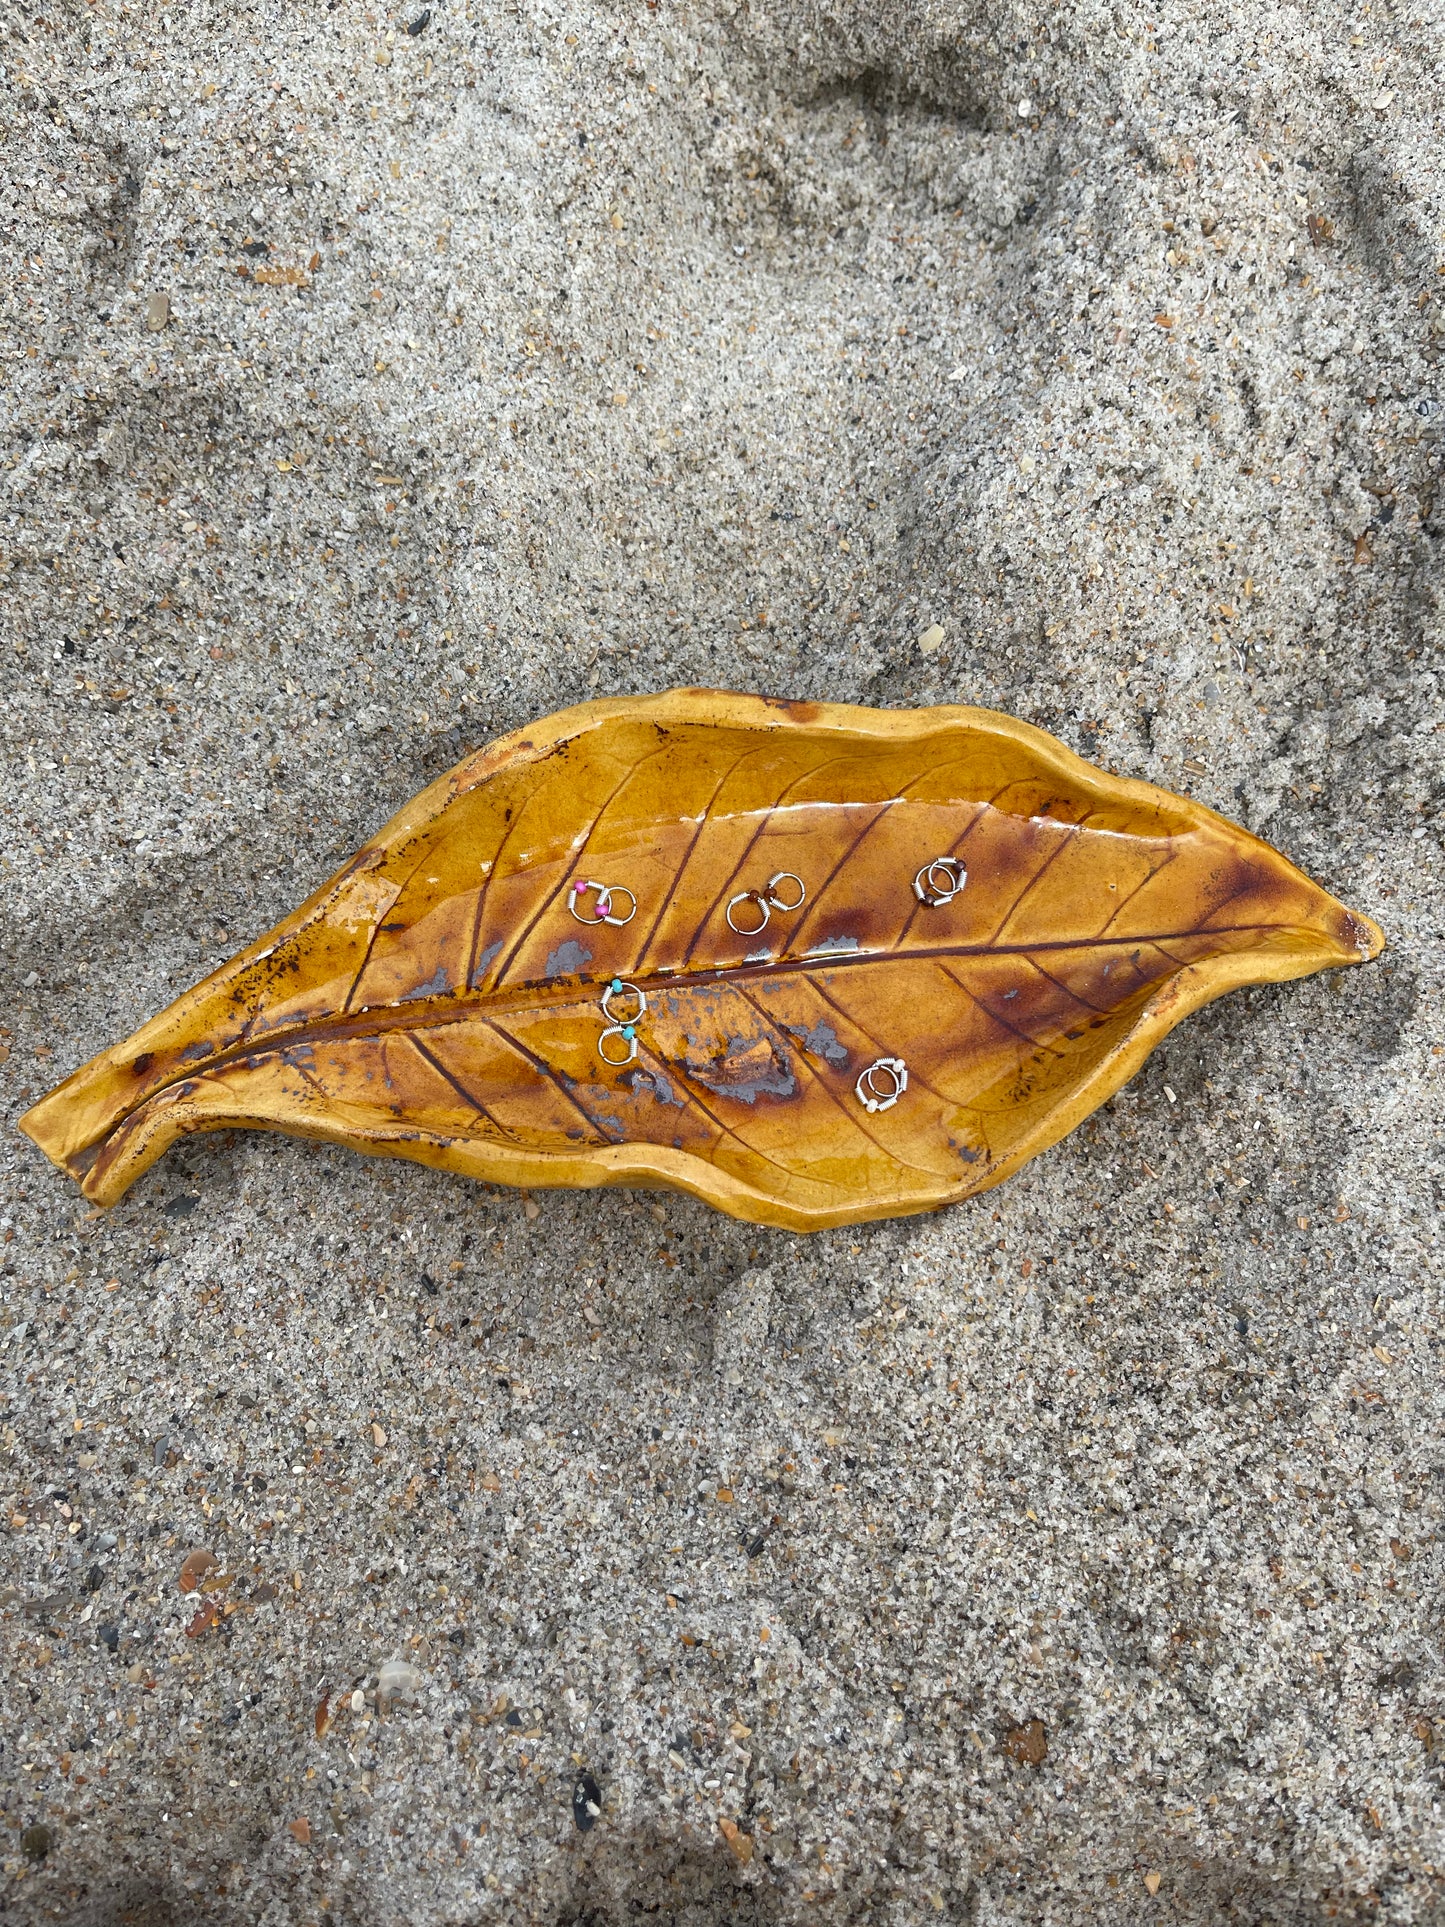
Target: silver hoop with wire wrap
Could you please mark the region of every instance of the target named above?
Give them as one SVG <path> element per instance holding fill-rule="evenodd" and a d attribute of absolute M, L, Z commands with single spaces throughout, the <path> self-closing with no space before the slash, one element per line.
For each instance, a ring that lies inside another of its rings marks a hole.
<path fill-rule="evenodd" d="M 637 1041 L 634 1025 L 610 1025 L 599 1036 L 597 1049 L 602 1061 L 611 1067 L 620 1068 L 632 1063 L 637 1058 Z M 609 1055 L 605 1047 L 606 1040 L 614 1036 L 624 1039 L 625 1055 L 615 1058 Z"/>
<path fill-rule="evenodd" d="M 734 932 L 747 938 L 757 936 L 767 927 L 771 912 L 767 897 L 761 891 L 747 890 L 736 895 L 727 904 L 725 914 L 729 926 Z M 733 916 L 737 905 L 751 902 L 761 913 L 761 922 L 748 929 L 738 925 Z"/>
<path fill-rule="evenodd" d="M 765 899 L 771 908 L 783 913 L 791 913 L 801 908 L 807 897 L 807 891 L 802 879 L 793 872 L 781 872 L 775 874 L 769 881 L 764 893 Z M 793 902 L 785 902 L 778 896 L 778 886 L 785 881 L 793 881 L 797 886 L 798 894 Z"/>
<path fill-rule="evenodd" d="M 639 987 L 619 978 L 614 978 L 605 989 L 601 999 L 601 1008 L 604 1015 L 613 1026 L 635 1025 L 646 1012 L 648 1005 L 646 995 Z M 612 1000 L 625 994 L 629 994 L 636 999 L 637 1009 L 629 1015 L 625 1015 L 612 1008 Z"/>

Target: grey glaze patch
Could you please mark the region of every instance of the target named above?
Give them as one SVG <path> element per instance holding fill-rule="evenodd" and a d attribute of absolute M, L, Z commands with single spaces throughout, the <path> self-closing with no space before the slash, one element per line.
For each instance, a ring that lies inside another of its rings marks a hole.
<path fill-rule="evenodd" d="M 764 964 L 772 960 L 773 952 L 768 949 L 762 949 L 749 954 L 742 959 L 745 964 Z"/>
<path fill-rule="evenodd" d="M 798 1026 L 788 1026 L 790 1034 L 797 1038 L 810 1053 L 836 1065 L 846 1065 L 849 1060 L 849 1052 L 841 1043 L 832 1026 L 820 1020 L 810 1028 L 805 1029 Z"/>
<path fill-rule="evenodd" d="M 473 985 L 477 984 L 490 964 L 500 952 L 503 946 L 503 939 L 498 939 L 487 946 L 479 953 L 472 976 Z"/>
<path fill-rule="evenodd" d="M 690 985 L 683 991 L 669 989 L 659 993 L 662 1006 L 670 1016 L 686 1019 L 695 1018 L 699 1006 L 705 1006 L 709 1000 L 717 1004 L 734 995 L 731 984 L 698 982 Z"/>
<path fill-rule="evenodd" d="M 658 1103 L 684 1108 L 684 1101 L 663 1073 L 657 1070 L 643 1069 L 635 1072 L 630 1081 L 634 1093 L 651 1095 Z"/>
<path fill-rule="evenodd" d="M 549 980 L 559 977 L 579 974 L 592 959 L 592 953 L 575 939 L 570 938 L 549 954 L 545 968 L 545 975 Z"/>
<path fill-rule="evenodd" d="M 402 1001 L 444 994 L 452 987 L 449 975 L 444 964 L 439 964 L 430 979 L 417 985 L 396 1001 Z"/>
<path fill-rule="evenodd" d="M 858 940 L 851 936 L 828 937 L 821 943 L 810 948 L 805 954 L 810 957 L 854 953 L 859 950 Z"/>
<path fill-rule="evenodd" d="M 729 1041 L 724 1054 L 701 1060 L 689 1057 L 687 1066 L 689 1073 L 710 1090 L 751 1105 L 763 1094 L 784 1097 L 793 1096 L 799 1087 L 787 1054 L 764 1037 L 745 1038 L 736 1036 Z"/>

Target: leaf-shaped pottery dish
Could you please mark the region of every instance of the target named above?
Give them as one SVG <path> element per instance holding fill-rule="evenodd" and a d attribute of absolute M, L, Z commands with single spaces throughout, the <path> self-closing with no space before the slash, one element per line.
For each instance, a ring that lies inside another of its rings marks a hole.
<path fill-rule="evenodd" d="M 1174 1023 L 1226 990 L 1373 958 L 1384 939 L 1264 843 L 1197 804 L 1093 768 L 1036 727 L 966 707 L 890 712 L 684 689 L 648 699 L 587 703 L 481 750 L 428 788 L 291 918 L 31 1108 L 21 1128 L 98 1203 L 111 1204 L 180 1134 L 239 1125 L 278 1129 L 517 1185 L 643 1184 L 684 1189 L 739 1217 L 802 1230 L 931 1209 L 995 1185 L 1115 1092 Z"/>

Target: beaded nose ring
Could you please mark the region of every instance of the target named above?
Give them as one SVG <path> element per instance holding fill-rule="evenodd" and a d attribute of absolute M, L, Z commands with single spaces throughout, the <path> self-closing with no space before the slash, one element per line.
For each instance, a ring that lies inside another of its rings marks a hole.
<path fill-rule="evenodd" d="M 727 905 L 725 915 L 729 926 L 738 934 L 748 937 L 757 935 L 767 926 L 770 916 L 770 909 L 766 898 L 761 892 L 749 890 L 738 894 Z M 736 922 L 734 913 L 740 905 L 749 904 L 761 913 L 760 920 L 748 928 Z"/>

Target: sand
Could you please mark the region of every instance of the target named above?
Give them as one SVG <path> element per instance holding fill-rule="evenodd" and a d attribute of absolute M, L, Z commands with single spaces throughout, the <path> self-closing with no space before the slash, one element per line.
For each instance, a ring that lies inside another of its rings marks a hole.
<path fill-rule="evenodd" d="M 795 1239 L 640 1194 L 517 1194 L 255 1134 L 195 1141 L 100 1216 L 9 1127 L 0 1137 L 1 1913 L 15 1923 L 839 1923 L 1429 1922 L 1442 1916 L 1440 1527 L 1442 735 L 1440 564 L 1445 243 L 1438 8 L 853 4 L 131 8 L 60 0 L 7 22 L 5 192 L 0 1103 L 6 1118 L 282 915 L 464 749 L 574 700 L 691 682 L 886 705 L 981 701 L 1038 722 L 1105 767 L 1186 791 L 1263 833 L 1390 937 L 1378 965 L 1227 999 L 1186 1024 L 1096 1119 L 997 1193 L 934 1218 Z M 222 1590 L 180 1589 L 190 1549 L 210 1552 Z"/>

